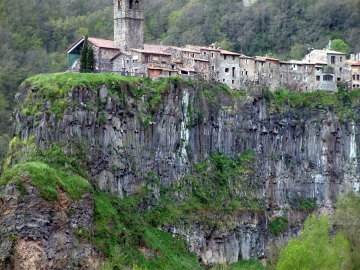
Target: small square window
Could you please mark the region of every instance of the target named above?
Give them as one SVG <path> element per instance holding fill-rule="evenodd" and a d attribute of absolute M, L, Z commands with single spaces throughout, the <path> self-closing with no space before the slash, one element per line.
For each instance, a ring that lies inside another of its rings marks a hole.
<path fill-rule="evenodd" d="M 229 72 L 229 68 L 225 68 L 225 72 Z"/>

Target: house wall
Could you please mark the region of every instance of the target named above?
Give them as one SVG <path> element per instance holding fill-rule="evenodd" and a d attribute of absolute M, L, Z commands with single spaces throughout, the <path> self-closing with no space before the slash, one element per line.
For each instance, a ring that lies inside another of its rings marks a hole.
<path fill-rule="evenodd" d="M 111 61 L 109 60 L 111 59 L 119 52 L 118 50 L 102 48 L 99 48 L 91 44 L 90 44 L 93 49 L 94 53 L 94 70 L 102 71 L 106 71 L 113 70 L 113 66 Z"/>
<path fill-rule="evenodd" d="M 351 66 L 350 71 L 351 69 L 351 76 L 352 80 L 351 81 L 352 89 L 360 88 L 360 66 Z"/>
<path fill-rule="evenodd" d="M 115 59 L 113 61 L 113 72 L 120 75 L 124 75 L 125 73 L 130 74 L 132 69 L 131 57 L 127 55 L 122 54 Z"/>
<path fill-rule="evenodd" d="M 239 89 L 240 87 L 240 67 L 239 56 L 235 55 L 220 54 L 219 78 L 220 82 L 226 83 L 230 88 L 235 89 Z"/>

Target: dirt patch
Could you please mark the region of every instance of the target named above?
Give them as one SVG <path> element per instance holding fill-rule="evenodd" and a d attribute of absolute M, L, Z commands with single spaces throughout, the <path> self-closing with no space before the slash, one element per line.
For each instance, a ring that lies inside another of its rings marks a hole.
<path fill-rule="evenodd" d="M 147 261 L 154 259 L 157 256 L 161 256 L 161 252 L 158 250 L 151 249 L 144 246 L 140 246 L 139 248 L 140 252 L 144 255 Z"/>
<path fill-rule="evenodd" d="M 46 256 L 43 248 L 41 242 L 37 241 L 27 241 L 23 239 L 20 239 L 15 246 L 14 269 L 23 270 L 45 270 L 46 268 L 45 264 L 46 260 Z"/>
<path fill-rule="evenodd" d="M 55 202 L 55 208 L 56 212 L 60 212 L 61 213 L 68 209 L 71 202 L 65 191 L 61 188 L 59 184 L 57 190 L 59 195 L 59 199 Z"/>

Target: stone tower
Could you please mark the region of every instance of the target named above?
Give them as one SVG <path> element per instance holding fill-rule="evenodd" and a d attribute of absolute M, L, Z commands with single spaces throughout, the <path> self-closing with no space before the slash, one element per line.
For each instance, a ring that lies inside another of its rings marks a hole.
<path fill-rule="evenodd" d="M 144 9 L 143 0 L 114 0 L 114 38 L 115 46 L 119 47 L 121 51 L 126 51 L 132 48 L 135 49 L 143 49 L 144 44 Z"/>

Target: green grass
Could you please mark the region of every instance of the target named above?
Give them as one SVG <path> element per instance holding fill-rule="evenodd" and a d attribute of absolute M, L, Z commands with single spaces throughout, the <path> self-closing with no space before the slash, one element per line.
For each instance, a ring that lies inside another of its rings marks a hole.
<path fill-rule="evenodd" d="M 300 210 L 313 210 L 317 209 L 316 200 L 316 198 L 310 198 L 300 197 L 298 198 L 292 199 L 290 202 L 290 204 L 293 209 Z"/>
<path fill-rule="evenodd" d="M 270 222 L 269 227 L 271 233 L 276 236 L 280 235 L 281 232 L 289 227 L 289 222 L 287 218 L 285 217 L 277 217 L 272 221 Z"/>
<path fill-rule="evenodd" d="M 347 92 L 341 89 L 336 93 L 332 93 L 327 91 L 318 91 L 307 93 L 293 93 L 283 89 L 279 89 L 274 92 L 269 91 L 265 91 L 265 98 L 267 102 L 270 113 L 278 112 L 283 113 L 287 108 L 291 108 L 297 111 L 307 110 L 311 109 L 318 110 L 325 107 L 336 112 L 340 119 L 344 120 L 347 119 L 354 119 L 354 108 L 360 103 L 360 91 L 358 88 L 352 92 Z"/>
<path fill-rule="evenodd" d="M 108 261 L 107 266 L 108 269 L 123 269 L 123 267 L 136 264 L 140 267 L 151 269 L 201 269 L 195 255 L 188 252 L 185 240 L 171 235 L 160 230 L 147 221 L 146 213 L 140 213 L 138 207 L 142 197 L 129 197 L 122 200 L 103 193 L 95 193 L 94 237 L 91 240 L 101 248 L 102 253 L 106 256 Z M 140 252 L 140 248 L 151 250 L 153 257 L 147 258 Z"/>
<path fill-rule="evenodd" d="M 76 175 L 71 175 L 59 170 L 57 170 L 42 162 L 26 162 L 15 165 L 12 169 L 6 170 L 0 180 L 0 186 L 3 186 L 12 181 L 18 186 L 22 195 L 25 195 L 26 191 L 24 184 L 24 177 L 28 176 L 31 180 L 31 184 L 38 187 L 40 190 L 40 196 L 47 200 L 58 200 L 58 185 L 66 191 L 72 200 L 77 200 L 87 193 L 92 192 L 92 187 L 86 180 Z"/>

